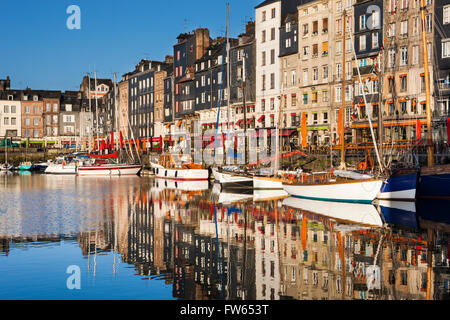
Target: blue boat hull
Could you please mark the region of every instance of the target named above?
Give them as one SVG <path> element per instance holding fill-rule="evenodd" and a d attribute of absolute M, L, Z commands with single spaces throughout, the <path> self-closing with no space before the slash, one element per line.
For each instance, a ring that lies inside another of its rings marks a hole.
<path fill-rule="evenodd" d="M 421 173 L 419 180 L 418 187 L 418 198 L 427 199 L 445 199 L 450 200 L 450 171 L 447 166 L 436 166 L 437 169 L 441 168 L 440 172 L 438 173 L 431 174 L 428 169 L 424 169 L 425 172 Z"/>
<path fill-rule="evenodd" d="M 380 193 L 377 198 L 381 200 L 387 200 L 410 201 L 414 201 L 416 198 L 416 193 L 418 177 L 418 173 L 412 173 L 414 174 L 396 175 L 392 176 L 384 182 L 382 187 Z"/>
<path fill-rule="evenodd" d="M 31 170 L 32 166 L 30 165 L 21 165 L 20 167 L 19 165 L 19 170 L 22 171 L 27 171 Z"/>

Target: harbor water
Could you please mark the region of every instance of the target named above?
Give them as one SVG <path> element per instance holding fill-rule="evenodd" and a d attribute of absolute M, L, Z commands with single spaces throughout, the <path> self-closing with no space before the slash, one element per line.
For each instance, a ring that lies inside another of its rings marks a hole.
<path fill-rule="evenodd" d="M 91 177 L 59 176 L 22 173 L 0 175 L 0 299 L 69 299 L 224 300 L 448 300 L 450 296 L 449 240 L 450 226 L 449 205 L 446 201 L 381 202 L 374 205 L 342 204 L 290 198 L 275 190 L 233 194 L 221 192 L 220 186 L 209 182 L 175 182 L 146 177 Z"/>

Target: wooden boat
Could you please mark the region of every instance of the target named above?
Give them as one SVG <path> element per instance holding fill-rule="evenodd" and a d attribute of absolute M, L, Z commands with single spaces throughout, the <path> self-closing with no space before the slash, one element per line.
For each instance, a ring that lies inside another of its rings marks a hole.
<path fill-rule="evenodd" d="M 283 184 L 284 190 L 294 197 L 305 199 L 326 201 L 371 204 L 379 193 L 384 180 L 370 179 L 356 180 L 337 177 L 329 173 L 318 173 L 320 174 L 307 175 L 303 175 L 301 179 L 296 179 L 288 183 Z"/>
<path fill-rule="evenodd" d="M 226 190 L 231 192 L 235 191 L 238 192 L 244 190 L 253 190 L 253 176 L 248 174 L 243 174 L 235 172 L 227 171 L 217 168 L 213 168 L 212 170 L 215 182 L 220 183 L 222 190 Z"/>
<path fill-rule="evenodd" d="M 419 180 L 417 193 L 418 198 L 427 199 L 441 199 L 450 200 L 450 165 L 434 165 L 430 166 L 421 168 Z"/>
<path fill-rule="evenodd" d="M 377 199 L 383 200 L 400 201 L 415 201 L 416 197 L 417 184 L 418 178 L 418 171 L 411 172 L 410 170 L 404 173 L 399 172 L 392 174 L 389 178 L 384 181 L 381 189 Z"/>
<path fill-rule="evenodd" d="M 209 180 L 209 174 L 208 170 L 204 168 L 201 164 L 195 164 L 190 156 L 186 155 L 172 154 L 162 154 L 159 158 L 159 163 L 150 162 L 153 171 L 156 177 L 164 179 L 186 181 L 192 181 Z"/>
<path fill-rule="evenodd" d="M 87 155 L 87 157 L 94 160 L 91 164 L 85 165 L 80 165 L 77 169 L 77 176 L 132 176 L 139 175 L 142 170 L 143 166 L 139 164 L 113 163 L 113 159 L 118 159 L 118 152 L 108 155 Z"/>
<path fill-rule="evenodd" d="M 427 141 L 427 153 L 428 163 L 426 167 L 421 168 L 418 186 L 417 197 L 423 199 L 441 199 L 450 200 L 450 165 L 436 165 L 434 157 L 433 131 L 432 120 L 430 78 L 428 62 L 427 58 L 428 54 L 427 37 L 426 30 L 422 29 L 422 42 L 424 62 L 424 74 L 426 98 L 427 130 L 428 134 Z M 421 19 L 423 24 L 425 24 L 425 8 L 422 0 L 421 1 Z M 448 138 L 450 141 L 450 133 Z M 449 120 L 446 124 L 449 125 Z"/>

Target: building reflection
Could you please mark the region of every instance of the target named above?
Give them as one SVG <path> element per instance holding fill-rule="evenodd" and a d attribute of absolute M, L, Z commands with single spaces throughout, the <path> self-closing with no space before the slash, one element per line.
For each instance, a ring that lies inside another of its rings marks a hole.
<path fill-rule="evenodd" d="M 292 299 L 299 300 L 344 300 L 365 299 L 394 300 L 423 300 L 429 299 L 444 300 L 449 298 L 449 245 L 450 223 L 445 213 L 446 203 L 434 208 L 431 204 L 418 203 L 416 208 L 408 213 L 414 223 L 394 223 L 384 216 L 384 221 L 379 224 L 365 221 L 343 219 L 340 212 L 323 213 L 318 210 L 293 206 L 281 200 L 244 201 L 228 204 L 218 203 L 218 198 L 207 188 L 184 188 L 148 179 L 130 183 L 111 183 L 101 180 L 77 182 L 79 192 L 89 193 L 88 185 L 94 184 L 106 191 L 101 197 L 92 195 L 80 201 L 84 212 L 78 221 L 70 215 L 63 223 L 71 224 L 42 233 L 40 228 L 30 229 L 28 219 L 32 213 L 21 215 L 22 207 L 15 211 L 7 211 L 0 219 L 9 218 L 0 230 L 0 255 L 8 256 L 18 243 L 47 242 L 76 239 L 84 256 L 90 259 L 103 252 L 118 254 L 123 262 L 134 266 L 136 274 L 144 279 L 157 279 L 172 287 L 172 296 L 178 299 L 195 300 L 221 299 L 270 300 Z M 375 265 L 380 267 L 379 277 L 371 278 L 370 268 Z M 366 207 L 379 217 L 381 208 Z M 54 215 L 43 216 L 39 212 L 38 219 L 56 219 Z M 57 202 L 45 204 L 45 208 L 59 207 Z M 78 230 L 69 235 L 57 230 Z"/>

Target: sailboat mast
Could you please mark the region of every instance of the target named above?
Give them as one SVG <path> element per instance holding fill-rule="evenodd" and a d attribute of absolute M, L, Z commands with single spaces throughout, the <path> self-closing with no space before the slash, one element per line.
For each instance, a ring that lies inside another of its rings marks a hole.
<path fill-rule="evenodd" d="M 231 121 L 231 112 L 230 95 L 231 97 L 230 90 L 230 76 L 231 78 L 230 71 L 230 67 L 231 61 L 230 54 L 230 50 L 229 29 L 229 16 L 230 6 L 228 2 L 227 4 L 227 32 L 226 30 L 227 36 L 227 42 L 226 46 L 227 56 L 227 108 L 227 114 L 228 126 Z"/>
<path fill-rule="evenodd" d="M 88 113 L 91 113 L 91 75 L 89 71 L 88 76 L 88 98 L 89 106 Z M 89 134 L 89 152 L 91 152 L 92 148 L 91 141 L 90 141 L 93 135 L 92 136 L 92 127 L 90 127 L 90 132 L 91 134 Z"/>
<path fill-rule="evenodd" d="M 99 135 L 98 118 L 98 105 L 97 84 L 97 80 L 96 71 L 94 71 L 95 79 L 95 93 L 96 111 L 96 125 L 97 141 L 97 145 L 98 151 L 100 148 Z"/>
<path fill-rule="evenodd" d="M 430 85 L 429 73 L 428 58 L 428 51 L 426 30 L 425 9 L 425 1 L 421 0 L 421 6 L 420 6 L 422 26 L 422 36 L 424 60 L 424 72 L 426 96 L 426 112 L 427 116 L 428 144 L 427 142 L 428 166 L 430 167 L 434 165 L 434 150 L 432 132 L 432 119 L 431 108 Z"/>
<path fill-rule="evenodd" d="M 120 135 L 120 132 L 118 122 L 118 111 L 117 94 L 116 75 L 115 71 L 114 73 L 114 103 L 115 117 L 115 121 L 116 139 L 116 150 L 119 150 L 119 139 L 118 135 Z M 111 144 L 114 144 L 114 141 L 111 141 Z M 119 158 L 118 161 L 119 163 Z"/>
<path fill-rule="evenodd" d="M 243 61 L 243 77 L 242 84 L 243 98 L 244 118 L 244 128 L 245 148 L 245 163 L 248 164 L 248 146 L 247 127 L 247 114 L 246 99 L 245 95 L 246 79 L 246 75 L 245 71 L 246 63 L 245 55 L 244 54 Z"/>
<path fill-rule="evenodd" d="M 346 56 L 345 51 L 346 53 L 346 43 L 345 39 L 346 33 L 346 12 L 344 9 L 343 14 L 343 31 L 342 50 L 343 56 L 342 69 L 341 74 L 342 72 L 342 87 L 341 91 L 342 107 L 342 115 L 341 119 L 342 123 L 340 124 L 341 128 L 340 136 L 342 140 L 341 143 L 341 168 L 345 170 L 346 166 L 345 161 L 345 116 L 346 110 L 345 87 L 345 74 Z"/>

